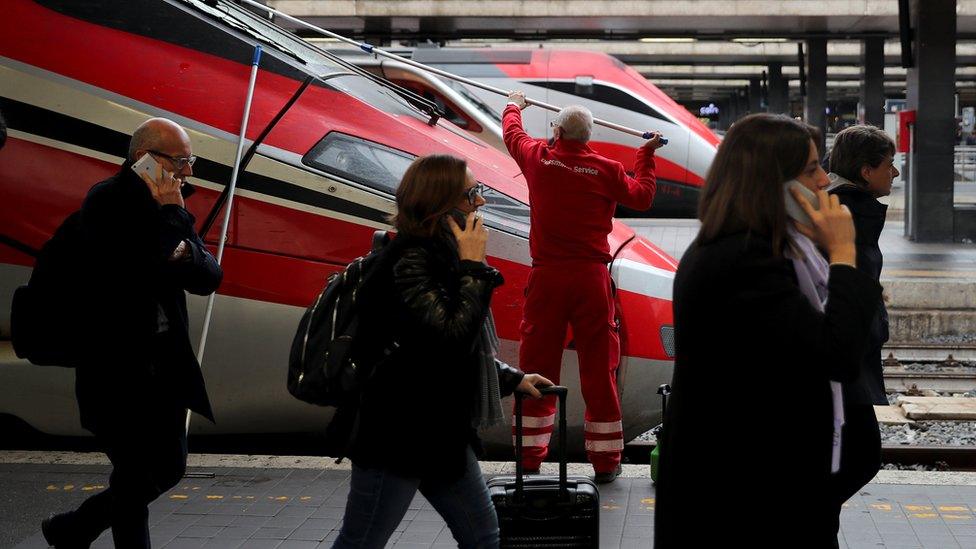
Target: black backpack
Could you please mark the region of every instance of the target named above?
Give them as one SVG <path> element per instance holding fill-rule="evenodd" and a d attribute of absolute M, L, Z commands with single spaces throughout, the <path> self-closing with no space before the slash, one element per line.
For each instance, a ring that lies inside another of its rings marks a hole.
<path fill-rule="evenodd" d="M 84 336 L 83 298 L 85 290 L 83 270 L 85 247 L 81 224 L 81 211 L 76 211 L 67 217 L 38 253 L 29 282 L 15 290 L 11 306 L 11 338 L 15 354 L 37 365 L 72 367 L 77 366 L 83 356 Z"/>
<path fill-rule="evenodd" d="M 339 406 L 354 400 L 363 381 L 371 374 L 374 363 L 372 358 L 354 355 L 354 347 L 360 323 L 359 311 L 357 307 L 357 293 L 379 262 L 381 249 L 389 240 L 388 232 L 380 230 L 374 233 L 372 251 L 365 256 L 357 258 L 343 270 L 330 276 L 325 287 L 314 302 L 308 307 L 299 324 L 290 352 L 287 385 L 289 392 L 299 400 L 322 406 Z M 387 355 L 391 352 L 385 349 L 383 354 Z M 370 357 L 379 358 L 373 352 Z"/>

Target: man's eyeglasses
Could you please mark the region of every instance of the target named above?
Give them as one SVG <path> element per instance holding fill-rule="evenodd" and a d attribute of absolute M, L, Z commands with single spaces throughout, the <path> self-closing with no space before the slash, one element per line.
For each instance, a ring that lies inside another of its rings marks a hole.
<path fill-rule="evenodd" d="M 476 205 L 477 199 L 484 196 L 485 186 L 479 183 L 474 186 L 467 190 L 466 190 L 464 194 L 468 201 L 472 206 Z"/>
<path fill-rule="evenodd" d="M 150 153 L 159 156 L 163 157 L 169 160 L 173 163 L 176 172 L 181 170 L 188 165 L 192 167 L 198 158 L 194 155 L 187 157 L 175 157 L 153 150 L 149 150 Z"/>

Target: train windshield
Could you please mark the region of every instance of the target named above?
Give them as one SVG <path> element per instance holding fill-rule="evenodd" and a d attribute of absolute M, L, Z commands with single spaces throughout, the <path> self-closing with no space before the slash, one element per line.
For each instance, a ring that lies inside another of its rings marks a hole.
<path fill-rule="evenodd" d="M 481 99 L 474 94 L 463 84 L 454 80 L 443 78 L 441 79 L 450 87 L 461 95 L 480 111 L 501 125 L 501 115 Z"/>
<path fill-rule="evenodd" d="M 631 93 L 622 89 L 600 82 L 592 82 L 588 85 L 580 85 L 575 81 L 564 81 L 554 80 L 540 81 L 528 80 L 524 83 L 580 97 L 584 97 L 595 101 L 642 114 L 665 121 L 671 121 L 641 98 L 636 97 Z"/>
<path fill-rule="evenodd" d="M 306 165 L 365 186 L 389 196 L 394 195 L 397 187 L 407 169 L 416 157 L 412 154 L 355 136 L 331 131 L 307 152 L 302 161 Z M 486 224 L 490 227 L 528 238 L 529 227 L 529 209 L 528 205 L 486 185 L 484 198 L 487 204 L 482 208 Z"/>

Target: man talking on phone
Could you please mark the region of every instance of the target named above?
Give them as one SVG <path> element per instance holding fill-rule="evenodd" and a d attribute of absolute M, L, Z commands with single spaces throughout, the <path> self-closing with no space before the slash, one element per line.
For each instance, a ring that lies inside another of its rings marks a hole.
<path fill-rule="evenodd" d="M 186 416 L 188 408 L 214 421 L 203 377 L 189 340 L 185 291 L 204 296 L 216 291 L 222 278 L 222 271 L 194 229 L 194 217 L 184 208 L 184 198 L 192 190 L 186 182 L 195 160 L 187 132 L 170 120 L 155 117 L 138 126 L 131 138 L 127 158 L 118 173 L 91 188 L 80 210 L 86 262 L 78 267 L 88 287 L 85 298 L 84 357 L 76 371 L 76 390 L 82 426 L 94 433 L 100 448 L 106 452 L 113 465 L 108 488 L 87 499 L 76 511 L 56 515 L 42 522 L 43 536 L 54 547 L 86 547 L 110 526 L 116 548 L 149 548 L 148 504 L 179 482 L 186 470 Z M 131 168 L 141 160 L 141 176 Z"/>
<path fill-rule="evenodd" d="M 586 407 L 584 434 L 586 454 L 594 469 L 596 483 L 612 482 L 619 474 L 623 440 L 620 405 L 617 393 L 615 373 L 619 360 L 619 342 L 608 262 L 612 259 L 607 238 L 612 229 L 613 214 L 618 203 L 638 211 L 650 208 L 656 188 L 654 151 L 662 145 L 660 134 L 655 133 L 637 152 L 635 177 L 628 176 L 620 163 L 597 154 L 588 145 L 594 123 L 590 111 L 578 105 L 561 109 L 553 123 L 553 143 L 530 137 L 523 129 L 520 111 L 527 106 L 523 92 L 512 92 L 503 115 L 504 143 L 526 177 L 531 205 L 530 251 L 532 262 L 521 326 L 520 368 L 534 371 L 558 384 L 567 326 L 571 326 L 579 361 L 581 388 Z M 546 456 L 554 422 L 555 402 L 549 398 L 524 403 L 523 464 L 527 472 L 537 471 Z"/>

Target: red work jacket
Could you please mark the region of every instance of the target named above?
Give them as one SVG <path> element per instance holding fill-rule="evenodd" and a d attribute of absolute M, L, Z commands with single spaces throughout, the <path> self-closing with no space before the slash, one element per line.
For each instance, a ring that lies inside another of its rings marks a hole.
<path fill-rule="evenodd" d="M 612 259 L 607 238 L 612 229 L 612 219 L 617 203 L 639 211 L 650 208 L 656 188 L 654 150 L 639 147 L 634 179 L 627 175 L 622 164 L 597 154 L 584 143 L 576 140 L 560 139 L 551 147 L 544 140 L 534 139 L 523 130 L 520 109 L 510 103 L 503 113 L 504 143 L 527 179 L 531 208 L 530 251 L 534 266 L 584 262 L 609 263 Z"/>

